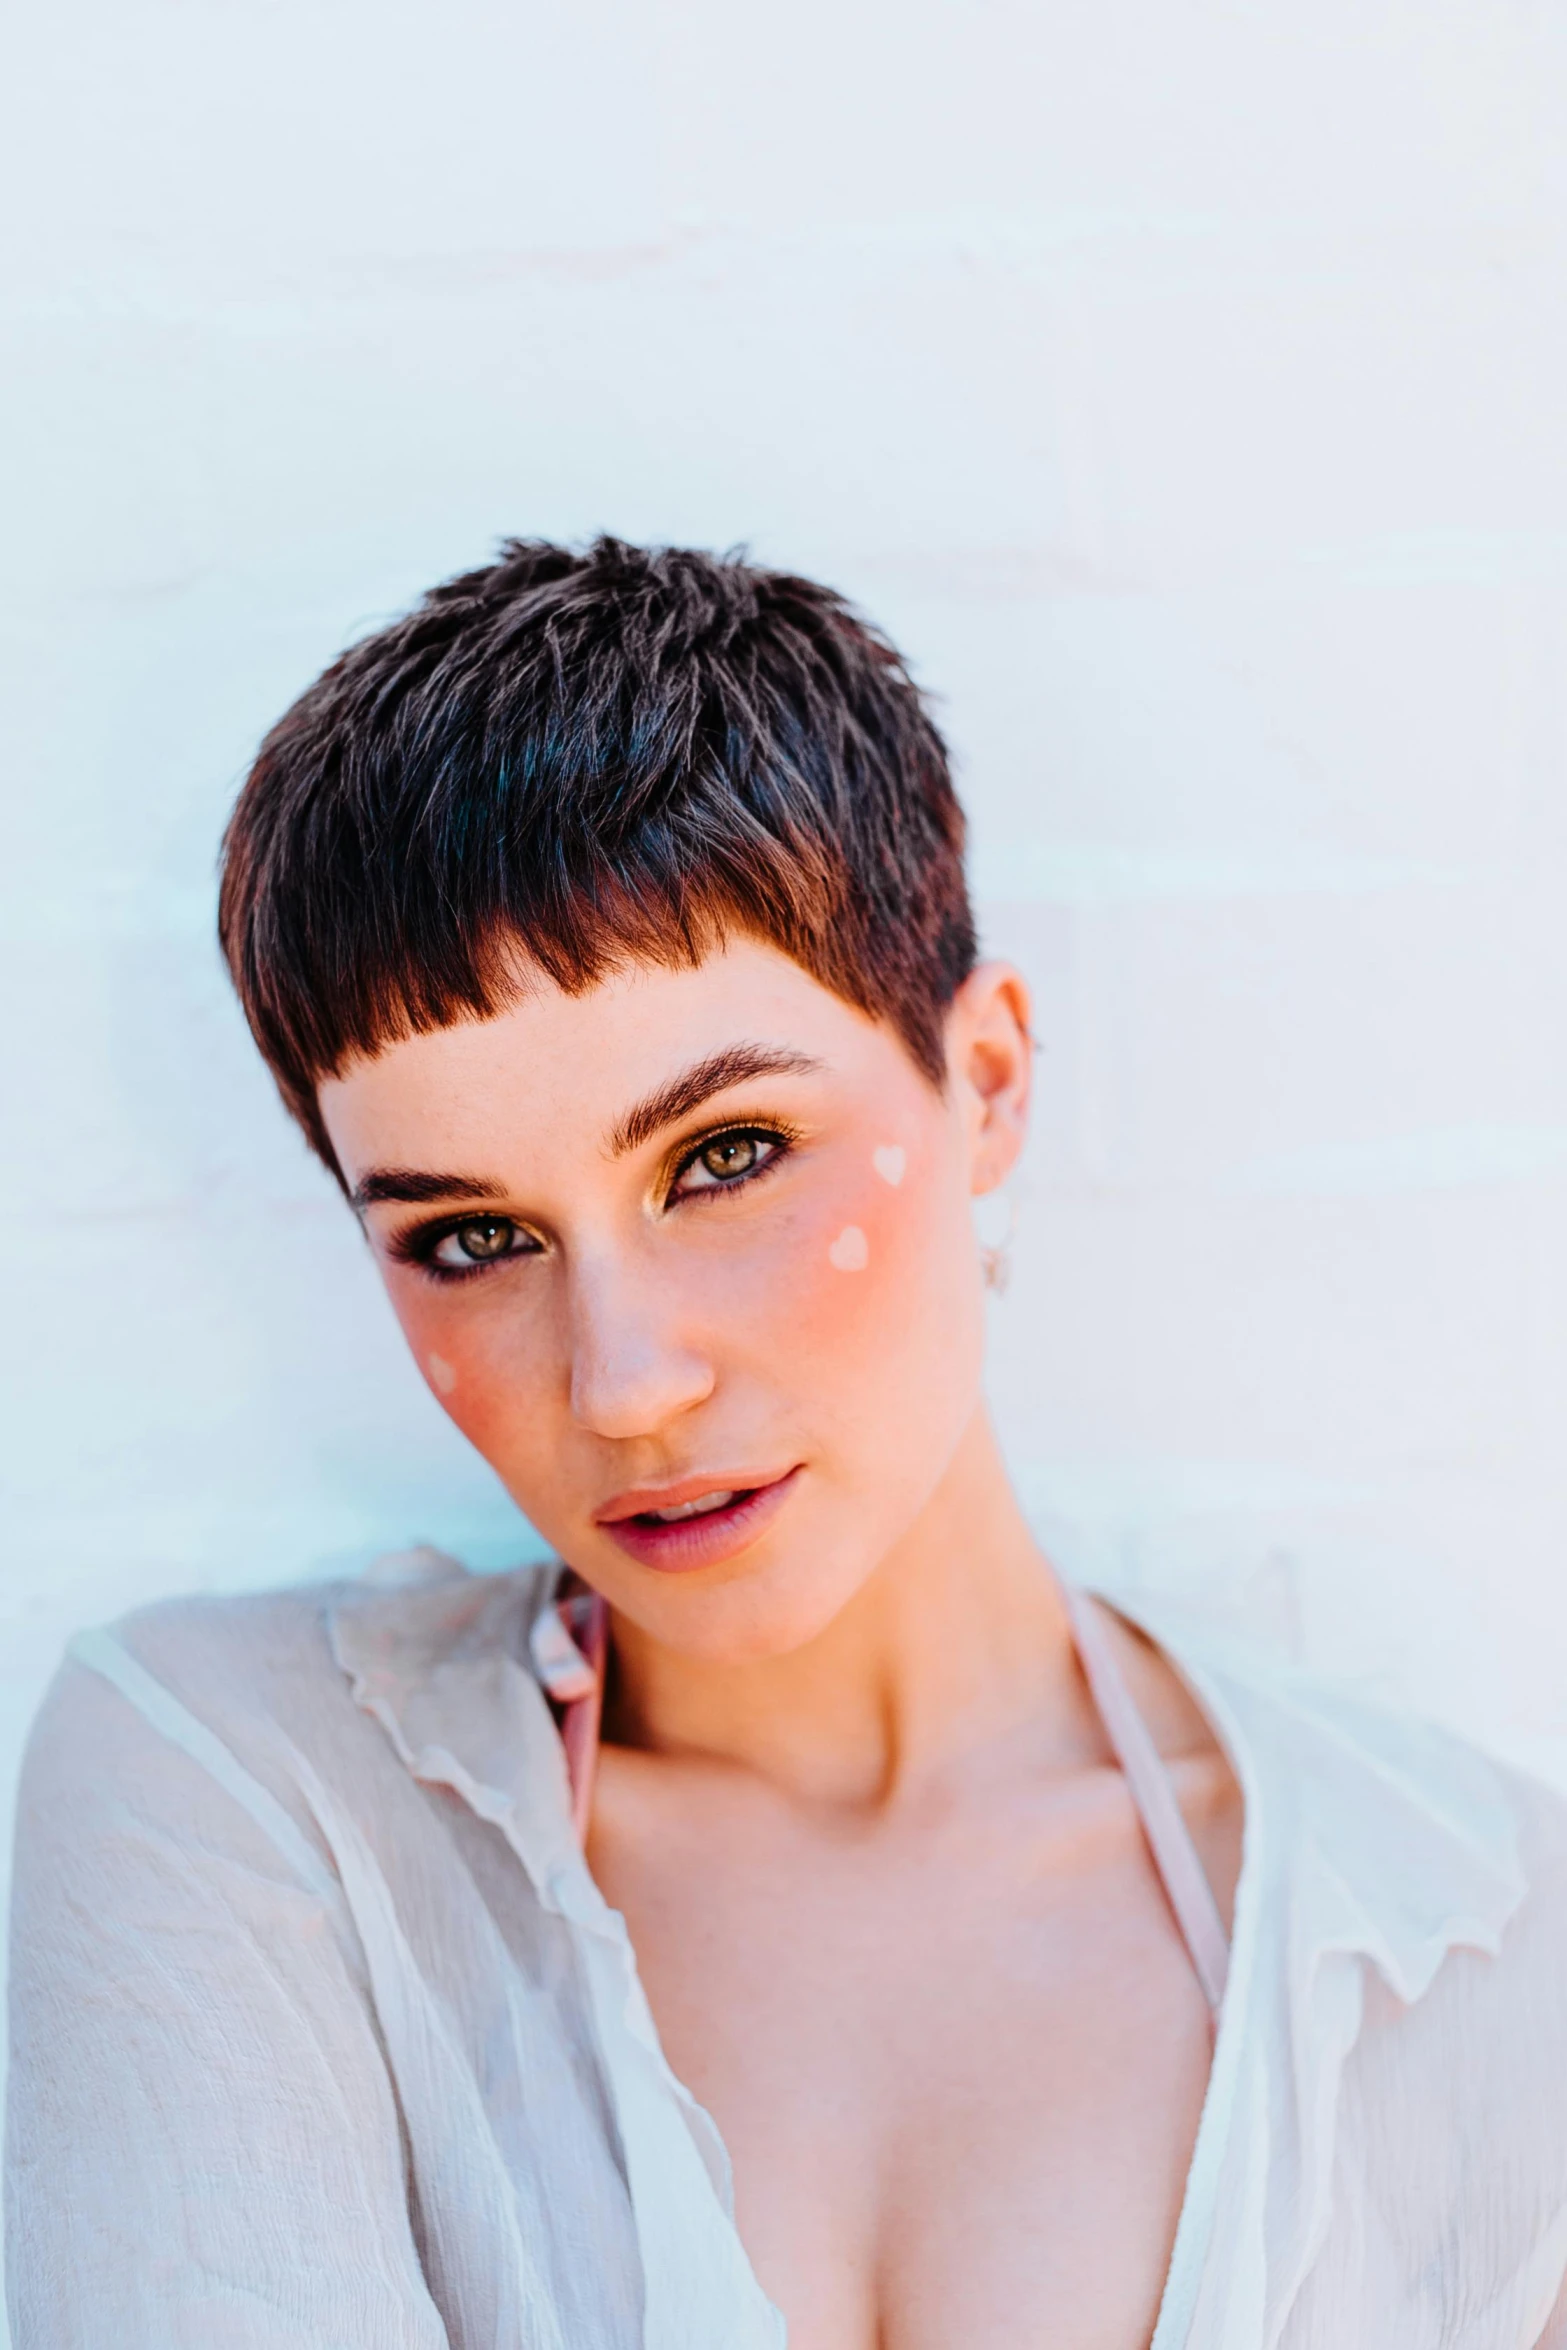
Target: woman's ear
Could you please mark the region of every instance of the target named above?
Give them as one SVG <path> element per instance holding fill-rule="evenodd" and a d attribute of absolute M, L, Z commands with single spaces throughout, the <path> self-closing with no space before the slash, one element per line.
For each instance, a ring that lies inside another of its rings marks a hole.
<path fill-rule="evenodd" d="M 993 960 L 978 965 L 957 991 L 947 1021 L 949 1089 L 969 1131 L 971 1190 L 976 1196 L 993 1190 L 1006 1180 L 1021 1152 L 1026 1136 L 1032 1077 L 1031 1000 L 1027 983 L 1013 965 Z"/>

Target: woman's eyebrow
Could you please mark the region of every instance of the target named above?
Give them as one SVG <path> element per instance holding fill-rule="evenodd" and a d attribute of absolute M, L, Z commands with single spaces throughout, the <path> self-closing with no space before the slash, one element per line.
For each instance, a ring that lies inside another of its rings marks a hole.
<path fill-rule="evenodd" d="M 499 1199 L 506 1196 L 505 1187 L 488 1178 L 452 1173 L 386 1167 L 369 1169 L 357 1182 L 348 1196 L 353 1211 L 362 1214 L 370 1205 L 387 1202 L 426 1204 L 454 1198 Z"/>
<path fill-rule="evenodd" d="M 791 1049 L 741 1042 L 725 1048 L 686 1068 L 633 1106 L 618 1121 L 607 1139 L 608 1155 L 618 1158 L 640 1147 L 661 1129 L 690 1113 L 718 1093 L 744 1080 L 769 1075 L 818 1073 L 824 1064 L 809 1055 Z"/>

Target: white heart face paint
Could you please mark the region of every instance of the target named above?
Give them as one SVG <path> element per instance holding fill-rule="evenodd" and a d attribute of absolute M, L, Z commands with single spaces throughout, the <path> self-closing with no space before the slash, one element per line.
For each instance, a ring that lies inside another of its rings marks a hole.
<path fill-rule="evenodd" d="M 869 1245 L 864 1231 L 856 1225 L 849 1225 L 842 1230 L 828 1249 L 829 1260 L 836 1269 L 846 1272 L 856 1272 L 864 1269 L 869 1262 Z"/>
<path fill-rule="evenodd" d="M 873 1152 L 872 1161 L 875 1171 L 886 1183 L 895 1188 L 901 1183 L 907 1167 L 907 1152 L 901 1144 L 885 1144 L 877 1147 Z"/>
<path fill-rule="evenodd" d="M 442 1396 L 450 1396 L 458 1384 L 458 1376 L 454 1366 L 438 1353 L 432 1352 L 427 1359 L 427 1367 L 431 1383 Z"/>

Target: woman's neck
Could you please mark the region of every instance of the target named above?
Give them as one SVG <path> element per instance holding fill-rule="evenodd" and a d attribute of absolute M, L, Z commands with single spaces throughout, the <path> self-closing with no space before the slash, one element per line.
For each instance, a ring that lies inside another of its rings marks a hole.
<path fill-rule="evenodd" d="M 830 1807 L 881 1809 L 958 1768 L 979 1767 L 1025 1724 L 1067 1760 L 1092 1740 L 1063 1604 L 1011 1488 L 987 1415 L 979 1412 L 920 1517 L 846 1606 L 817 1638 L 786 1654 L 725 1664 L 680 1655 L 620 1618 L 615 1627 L 616 1674 L 607 1734 L 616 1742 L 656 1752 L 724 1761 L 755 1772 L 798 1801 Z"/>

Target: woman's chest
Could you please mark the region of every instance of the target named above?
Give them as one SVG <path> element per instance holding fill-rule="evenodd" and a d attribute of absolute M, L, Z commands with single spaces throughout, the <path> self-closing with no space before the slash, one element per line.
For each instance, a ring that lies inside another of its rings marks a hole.
<path fill-rule="evenodd" d="M 672 2066 L 715 2118 L 734 2164 L 738 2229 L 762 2284 L 789 2320 L 791 2350 L 998 2350 L 1040 2333 L 1060 2350 L 1135 2350 L 1153 2331 L 1206 2082 L 1210 2044 L 1205 2006 L 1135 1836 L 1090 1839 L 1087 1851 L 1021 1849 L 1000 1838 L 941 1838 L 883 1850 L 811 1849 L 755 1820 L 733 1840 L 718 1819 L 701 1835 L 619 1836 L 611 1819 L 592 1856 L 605 1895 L 625 1913 L 654 2015 Z"/>

